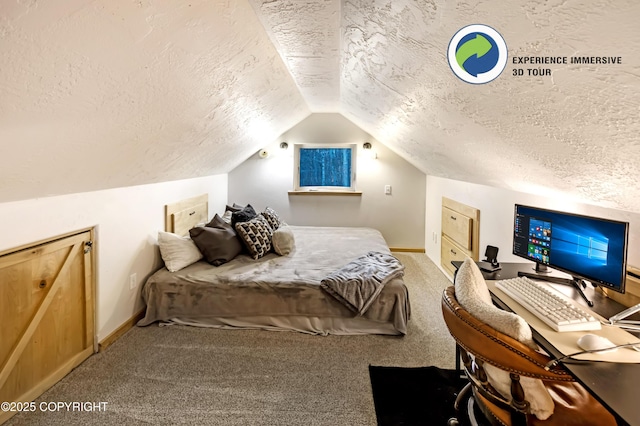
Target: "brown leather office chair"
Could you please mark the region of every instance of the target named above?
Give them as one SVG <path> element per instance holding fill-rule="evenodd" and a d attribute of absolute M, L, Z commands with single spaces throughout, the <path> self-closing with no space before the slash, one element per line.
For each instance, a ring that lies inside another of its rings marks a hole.
<path fill-rule="evenodd" d="M 470 382 L 461 393 L 456 403 L 457 413 L 462 414 L 459 404 L 462 396 L 471 390 L 474 401 L 486 418 L 494 425 L 598 425 L 616 425 L 615 418 L 578 383 L 573 378 L 562 366 L 556 366 L 547 371 L 545 366 L 551 358 L 500 332 L 475 318 L 459 304 L 455 296 L 455 289 L 452 285 L 443 292 L 442 309 L 445 322 L 460 349 L 464 365 L 464 370 Z M 531 414 L 520 381 L 520 377 L 529 377 L 541 379 L 554 402 L 554 412 L 548 419 L 543 421 Z M 485 362 L 510 372 L 512 400 L 508 401 L 489 384 L 483 368 Z"/>

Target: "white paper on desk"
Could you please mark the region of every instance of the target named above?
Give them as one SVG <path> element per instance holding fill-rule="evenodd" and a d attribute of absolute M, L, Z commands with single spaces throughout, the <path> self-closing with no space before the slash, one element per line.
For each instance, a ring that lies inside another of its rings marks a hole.
<path fill-rule="evenodd" d="M 577 345 L 577 340 L 586 333 L 595 334 L 607 338 L 616 345 L 631 343 L 640 343 L 640 339 L 626 331 L 617 327 L 603 325 L 601 330 L 558 332 L 552 329 L 521 305 L 496 287 L 493 281 L 487 281 L 488 288 L 493 293 L 526 321 L 529 325 L 564 355 L 569 355 L 584 350 Z M 603 353 L 590 353 L 578 355 L 571 358 L 583 360 L 625 363 L 640 363 L 640 352 L 630 348 L 619 348 L 615 351 Z M 589 312 L 598 319 L 605 319 L 594 312 Z M 556 292 L 566 299 L 570 300 L 560 293 Z"/>

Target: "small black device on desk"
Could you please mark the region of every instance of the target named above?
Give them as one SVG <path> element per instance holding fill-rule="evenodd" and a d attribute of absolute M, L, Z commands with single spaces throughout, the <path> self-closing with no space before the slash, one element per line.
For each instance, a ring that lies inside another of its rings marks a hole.
<path fill-rule="evenodd" d="M 500 263 L 497 260 L 497 255 L 499 250 L 498 247 L 487 245 L 485 253 L 486 260 L 477 263 L 480 269 L 486 272 L 494 272 L 501 269 Z"/>

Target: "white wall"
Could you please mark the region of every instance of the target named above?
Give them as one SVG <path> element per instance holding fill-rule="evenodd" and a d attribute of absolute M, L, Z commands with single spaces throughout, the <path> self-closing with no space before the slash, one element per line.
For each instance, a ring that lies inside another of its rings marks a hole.
<path fill-rule="evenodd" d="M 271 156 L 265 159 L 253 156 L 229 173 L 229 201 L 241 204 L 249 203 L 259 211 L 268 205 L 273 208 L 291 225 L 339 226 L 364 226 L 376 228 L 381 231 L 390 247 L 424 249 L 424 226 L 426 175 L 407 162 L 340 114 L 313 114 L 269 144 L 264 144 Z M 354 143 L 358 144 L 357 189 L 363 191 L 362 196 L 289 196 L 288 191 L 293 189 L 293 143 Z M 365 141 L 370 141 L 379 158 L 375 159 L 368 158 L 361 148 Z M 288 141 L 289 148 L 286 152 L 279 148 L 280 141 Z M 392 185 L 392 195 L 384 195 L 384 185 Z"/>
<path fill-rule="evenodd" d="M 445 196 L 480 209 L 480 255 L 482 259 L 487 244 L 499 247 L 498 261 L 524 261 L 512 254 L 512 240 L 514 207 L 516 203 L 629 222 L 630 223 L 629 238 L 628 265 L 636 267 L 640 266 L 640 214 L 588 205 L 560 198 L 546 197 L 431 176 L 427 176 L 426 211 L 426 253 L 436 264 L 440 266 L 441 204 L 441 198 Z"/>
<path fill-rule="evenodd" d="M 139 296 L 141 285 L 150 274 L 163 265 L 156 244 L 157 231 L 164 229 L 164 205 L 208 192 L 210 214 L 223 211 L 227 198 L 227 175 L 218 175 L 209 177 L 130 187 L 13 202 L 0 204 L 0 251 L 38 241 L 84 228 L 96 227 L 97 270 L 96 287 L 97 336 L 100 341 L 134 315 L 143 305 Z M 129 290 L 129 278 L 132 273 L 137 273 L 138 287 L 134 290 Z"/>

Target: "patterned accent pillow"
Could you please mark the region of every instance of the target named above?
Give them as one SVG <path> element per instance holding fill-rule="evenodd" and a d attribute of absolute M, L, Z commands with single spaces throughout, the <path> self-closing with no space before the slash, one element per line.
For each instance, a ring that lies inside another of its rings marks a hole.
<path fill-rule="evenodd" d="M 248 221 L 236 223 L 235 227 L 238 237 L 244 243 L 253 259 L 256 260 L 267 254 L 271 249 L 271 240 L 273 232 L 267 221 L 261 213 L 256 217 Z"/>
<path fill-rule="evenodd" d="M 279 216 L 275 210 L 270 207 L 266 207 L 262 214 L 265 218 L 274 232 L 276 230 L 281 226 L 282 222 Z"/>

